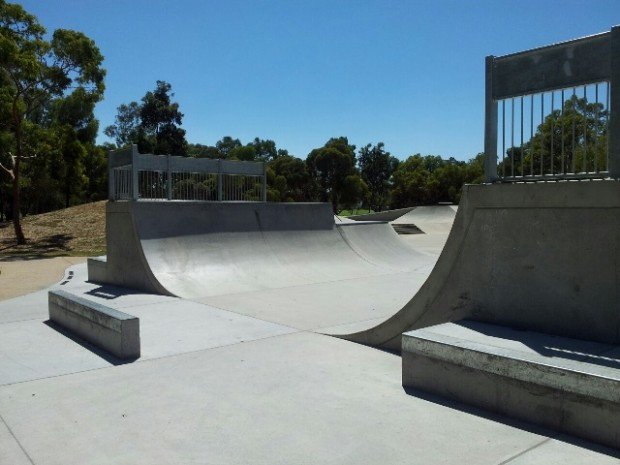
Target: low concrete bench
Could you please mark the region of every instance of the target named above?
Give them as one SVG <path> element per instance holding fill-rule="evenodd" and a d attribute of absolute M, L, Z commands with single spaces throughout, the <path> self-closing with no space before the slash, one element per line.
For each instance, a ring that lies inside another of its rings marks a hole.
<path fill-rule="evenodd" d="M 560 337 L 465 320 L 411 331 L 402 335 L 402 383 L 406 386 L 543 426 L 615 448 L 620 448 L 620 347 Z"/>
<path fill-rule="evenodd" d="M 121 359 L 134 359 L 140 356 L 139 318 L 129 315 L 62 290 L 49 291 L 48 299 L 50 320 L 79 337 Z"/>

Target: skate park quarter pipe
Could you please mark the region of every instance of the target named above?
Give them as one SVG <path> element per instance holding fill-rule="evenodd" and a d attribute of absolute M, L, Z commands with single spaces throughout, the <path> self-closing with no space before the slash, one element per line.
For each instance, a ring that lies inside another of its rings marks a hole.
<path fill-rule="evenodd" d="M 335 223 L 328 204 L 302 204 L 190 202 L 111 202 L 108 206 L 108 254 L 104 279 L 109 283 L 182 297 L 304 329 L 316 330 L 368 345 L 398 350 L 403 331 L 468 317 L 487 322 L 528 327 L 551 334 L 580 337 L 603 342 L 618 342 L 620 322 L 617 306 L 620 220 L 620 186 L 614 181 L 465 186 L 454 224 L 440 258 L 408 247 L 385 222 Z"/>

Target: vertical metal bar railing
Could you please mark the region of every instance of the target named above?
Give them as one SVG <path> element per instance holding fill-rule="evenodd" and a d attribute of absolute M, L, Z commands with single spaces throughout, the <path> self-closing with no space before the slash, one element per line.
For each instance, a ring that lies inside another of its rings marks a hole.
<path fill-rule="evenodd" d="M 147 199 L 171 200 L 234 201 L 266 201 L 267 183 L 265 163 L 216 161 L 167 156 L 145 155 L 137 153 L 137 146 L 109 152 L 108 187 L 110 200 Z M 262 186 L 262 192 L 259 192 L 258 186 Z"/>
<path fill-rule="evenodd" d="M 562 174 L 566 174 L 565 157 L 565 151 L 564 128 L 564 115 L 565 95 L 565 91 L 563 88 L 561 91 L 561 142 L 560 140 L 561 146 L 561 170 Z"/>
<path fill-rule="evenodd" d="M 598 82 L 568 89 L 560 89 L 504 99 L 499 102 L 498 140 L 497 146 L 501 149 L 500 162 L 500 179 L 511 181 L 544 179 L 605 177 L 608 173 L 608 153 L 604 145 L 609 114 L 607 84 Z M 572 97 L 567 98 L 568 91 Z"/>
<path fill-rule="evenodd" d="M 485 63 L 485 182 L 607 178 L 620 179 L 620 25 L 607 32 L 499 57 L 487 56 Z M 508 104 L 510 113 L 506 115 Z"/>

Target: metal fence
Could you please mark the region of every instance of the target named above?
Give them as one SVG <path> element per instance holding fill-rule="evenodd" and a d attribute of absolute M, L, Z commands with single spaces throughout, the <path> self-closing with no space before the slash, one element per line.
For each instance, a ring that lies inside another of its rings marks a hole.
<path fill-rule="evenodd" d="M 572 179 L 620 178 L 620 25 L 608 32 L 500 57 L 486 57 L 485 126 L 485 178 L 487 182 L 504 181 L 509 182 Z"/>
<path fill-rule="evenodd" d="M 109 152 L 109 200 L 129 200 L 150 199 L 173 200 L 230 201 L 266 201 L 266 176 L 264 163 L 227 160 L 202 159 L 165 155 L 139 154 L 136 145 L 126 148 Z"/>

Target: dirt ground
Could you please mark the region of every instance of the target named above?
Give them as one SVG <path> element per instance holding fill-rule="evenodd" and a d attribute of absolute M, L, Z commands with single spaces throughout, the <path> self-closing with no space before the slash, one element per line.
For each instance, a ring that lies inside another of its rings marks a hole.
<path fill-rule="evenodd" d="M 16 245 L 13 226 L 11 222 L 0 223 L 0 263 L 16 260 L 74 256 L 96 256 L 105 254 L 105 201 L 101 201 L 68 208 L 38 215 L 27 216 L 22 219 L 22 226 L 28 242 L 24 245 Z"/>

